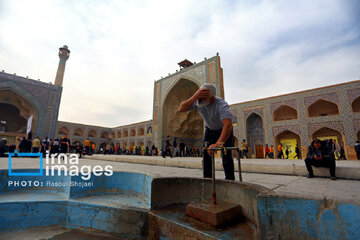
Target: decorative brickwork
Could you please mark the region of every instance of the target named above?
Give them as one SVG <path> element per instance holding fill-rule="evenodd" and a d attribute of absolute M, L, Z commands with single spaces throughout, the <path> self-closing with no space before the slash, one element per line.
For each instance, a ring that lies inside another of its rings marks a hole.
<path fill-rule="evenodd" d="M 334 92 L 334 93 L 325 94 L 312 96 L 310 97 L 305 97 L 305 106 L 308 107 L 315 102 L 321 99 L 323 100 L 327 100 L 334 103 L 339 104 L 339 99 L 337 93 Z"/>
<path fill-rule="evenodd" d="M 301 135 L 300 130 L 300 129 L 299 125 L 294 125 L 292 126 L 284 126 L 274 127 L 273 130 L 273 136 L 277 136 L 279 134 L 285 131 L 289 131 L 295 133 L 300 136 Z"/>
<path fill-rule="evenodd" d="M 354 100 L 360 96 L 360 88 L 356 88 L 358 89 L 351 89 L 347 91 L 349 102 L 350 106 Z"/>
<path fill-rule="evenodd" d="M 309 133 L 309 135 L 313 135 L 315 131 L 316 131 L 322 128 L 326 127 L 332 129 L 333 129 L 342 133 L 344 132 L 344 128 L 342 123 L 340 122 L 320 122 L 318 123 L 313 123 L 308 125 Z"/>
<path fill-rule="evenodd" d="M 272 113 L 281 106 L 284 105 L 291 107 L 295 109 L 297 109 L 297 104 L 296 99 L 291 99 L 293 100 L 290 100 L 279 102 L 274 103 L 270 104 L 271 113 Z"/>

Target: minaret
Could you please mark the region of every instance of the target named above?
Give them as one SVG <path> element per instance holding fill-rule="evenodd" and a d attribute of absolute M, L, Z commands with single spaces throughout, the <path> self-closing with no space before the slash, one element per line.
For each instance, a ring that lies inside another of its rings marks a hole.
<path fill-rule="evenodd" d="M 59 58 L 60 58 L 58 67 L 55 81 L 55 85 L 60 86 L 62 86 L 66 62 L 68 59 L 70 54 L 70 50 L 69 50 L 67 45 L 62 46 L 64 47 L 59 48 Z"/>

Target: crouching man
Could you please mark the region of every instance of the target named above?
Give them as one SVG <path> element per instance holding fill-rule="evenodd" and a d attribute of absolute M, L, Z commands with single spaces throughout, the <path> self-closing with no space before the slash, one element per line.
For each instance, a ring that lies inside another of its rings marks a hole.
<path fill-rule="evenodd" d="M 210 148 L 216 148 L 224 146 L 227 147 L 233 147 L 234 145 L 233 129 L 232 120 L 233 118 L 228 105 L 226 101 L 216 96 L 216 89 L 215 85 L 208 83 L 204 83 L 197 91 L 194 95 L 180 104 L 179 111 L 183 112 L 191 110 L 197 110 L 202 117 L 205 123 L 205 128 L 204 144 Z M 223 166 L 225 174 L 225 178 L 229 180 L 235 180 L 234 171 L 234 164 L 231 151 L 227 151 L 225 155 L 223 151 L 222 153 Z M 211 159 L 212 151 L 205 151 L 203 155 L 203 174 L 204 178 L 212 178 L 212 163 Z"/>
<path fill-rule="evenodd" d="M 335 158 L 331 151 L 331 147 L 326 141 L 322 141 L 318 139 L 316 139 L 308 148 L 307 159 L 306 157 L 305 162 L 308 172 L 309 172 L 308 177 L 309 178 L 313 178 L 314 176 L 312 168 L 312 166 L 317 167 L 324 167 L 329 168 L 331 179 L 332 180 L 336 180 L 335 173 L 335 169 L 336 167 L 335 162 Z"/>

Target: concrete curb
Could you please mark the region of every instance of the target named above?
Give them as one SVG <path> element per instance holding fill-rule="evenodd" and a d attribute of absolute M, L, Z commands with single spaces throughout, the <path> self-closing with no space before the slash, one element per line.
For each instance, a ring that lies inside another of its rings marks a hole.
<path fill-rule="evenodd" d="M 283 160 L 277 159 L 273 160 L 267 159 L 241 159 L 241 164 L 242 172 L 257 173 L 300 176 L 308 174 L 303 160 Z M 202 169 L 202 158 L 166 158 L 147 156 L 110 155 L 93 155 L 91 156 L 83 156 L 87 159 L 111 161 L 129 163 L 143 164 L 160 166 L 175 167 L 198 169 Z M 337 161 L 336 176 L 339 178 L 345 179 L 360 180 L 360 161 L 355 161 L 350 160 L 346 161 Z M 315 176 L 329 177 L 329 170 L 326 168 L 313 168 Z M 220 158 L 216 158 L 216 170 L 223 170 L 222 162 Z M 238 164 L 236 159 L 234 159 L 235 171 L 238 171 Z"/>

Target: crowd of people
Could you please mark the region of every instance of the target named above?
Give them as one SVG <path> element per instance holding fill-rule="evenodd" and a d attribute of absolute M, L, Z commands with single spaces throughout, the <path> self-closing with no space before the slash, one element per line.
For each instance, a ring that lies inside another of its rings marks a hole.
<path fill-rule="evenodd" d="M 96 153 L 101 154 L 108 155 L 106 154 L 112 155 L 110 154 L 119 155 L 136 155 L 153 156 L 157 156 L 158 154 L 158 149 L 153 144 L 151 147 L 142 145 L 134 146 L 130 145 L 129 147 L 125 146 L 121 147 L 120 143 L 115 145 L 110 144 L 106 144 L 106 145 L 100 147 Z"/>
<path fill-rule="evenodd" d="M 115 145 L 107 144 L 97 149 L 95 144 L 90 142 L 88 138 L 81 144 L 71 145 L 71 141 L 67 135 L 65 135 L 59 139 L 50 139 L 46 136 L 43 140 L 38 136 L 32 139 L 31 134 L 27 138 L 23 137 L 19 142 L 18 146 L 14 145 L 8 145 L 6 137 L 0 140 L 0 157 L 4 157 L 7 152 L 13 153 L 16 150 L 22 153 L 38 153 L 40 152 L 44 154 L 48 151 L 52 154 L 61 153 L 66 153 L 70 152 L 77 153 L 81 156 L 85 154 L 89 155 L 94 153 L 99 154 L 132 155 L 159 156 L 159 152 L 155 145 L 150 146 L 137 146 L 121 147 L 119 143 Z M 184 142 L 184 140 L 176 137 L 172 140 L 170 136 L 166 137 L 164 148 L 160 150 L 160 155 L 165 158 L 166 156 L 173 157 L 202 157 L 203 152 L 201 148 L 192 146 Z M 335 140 L 330 139 L 327 143 L 331 152 L 336 160 L 346 160 L 344 148 Z M 278 152 L 277 157 L 279 159 L 289 159 L 291 152 L 288 146 L 284 149 L 283 144 L 279 144 L 277 147 Z M 240 158 L 248 158 L 249 151 L 248 144 L 244 138 L 240 147 Z M 264 149 L 265 155 L 264 159 L 274 159 L 274 146 L 266 144 Z M 357 159 L 360 160 L 360 142 L 356 141 L 354 148 L 357 156 Z M 298 145 L 296 145 L 294 158 L 301 159 L 301 152 Z"/>
<path fill-rule="evenodd" d="M 3 138 L 0 142 L 0 157 L 6 156 L 6 153 L 14 153 L 16 149 L 20 153 L 43 153 L 44 157 L 47 152 L 51 154 L 67 153 L 72 152 L 80 154 L 80 157 L 83 153 L 88 154 L 94 153 L 95 149 L 95 144 L 91 145 L 89 139 L 85 140 L 84 144 L 85 148 L 80 144 L 75 145 L 71 145 L 70 138 L 66 135 L 60 138 L 50 139 L 46 136 L 43 140 L 39 136 L 32 138 L 31 132 L 26 139 L 24 136 L 22 139 L 18 139 L 19 144 L 17 146 L 13 144 L 8 146 L 7 142 L 7 138 Z"/>
<path fill-rule="evenodd" d="M 113 145 L 108 144 L 101 146 L 95 153 L 107 155 L 133 155 L 154 156 L 158 156 L 159 154 L 165 158 L 166 156 L 175 157 L 201 157 L 202 155 L 201 149 L 198 147 L 190 146 L 185 143 L 183 139 L 179 139 L 175 137 L 173 141 L 171 141 L 171 137 L 169 135 L 165 142 L 164 148 L 159 151 L 157 147 L 153 144 L 152 146 L 137 145 L 123 146 L 122 148 L 120 144 Z"/>
<path fill-rule="evenodd" d="M 164 149 L 161 150 L 161 156 L 166 159 L 166 156 L 173 157 L 202 157 L 202 151 L 199 147 L 191 146 L 190 145 L 185 143 L 183 139 L 178 139 L 180 138 L 175 137 L 171 145 L 171 137 L 167 135 L 166 141 L 165 139 Z"/>

